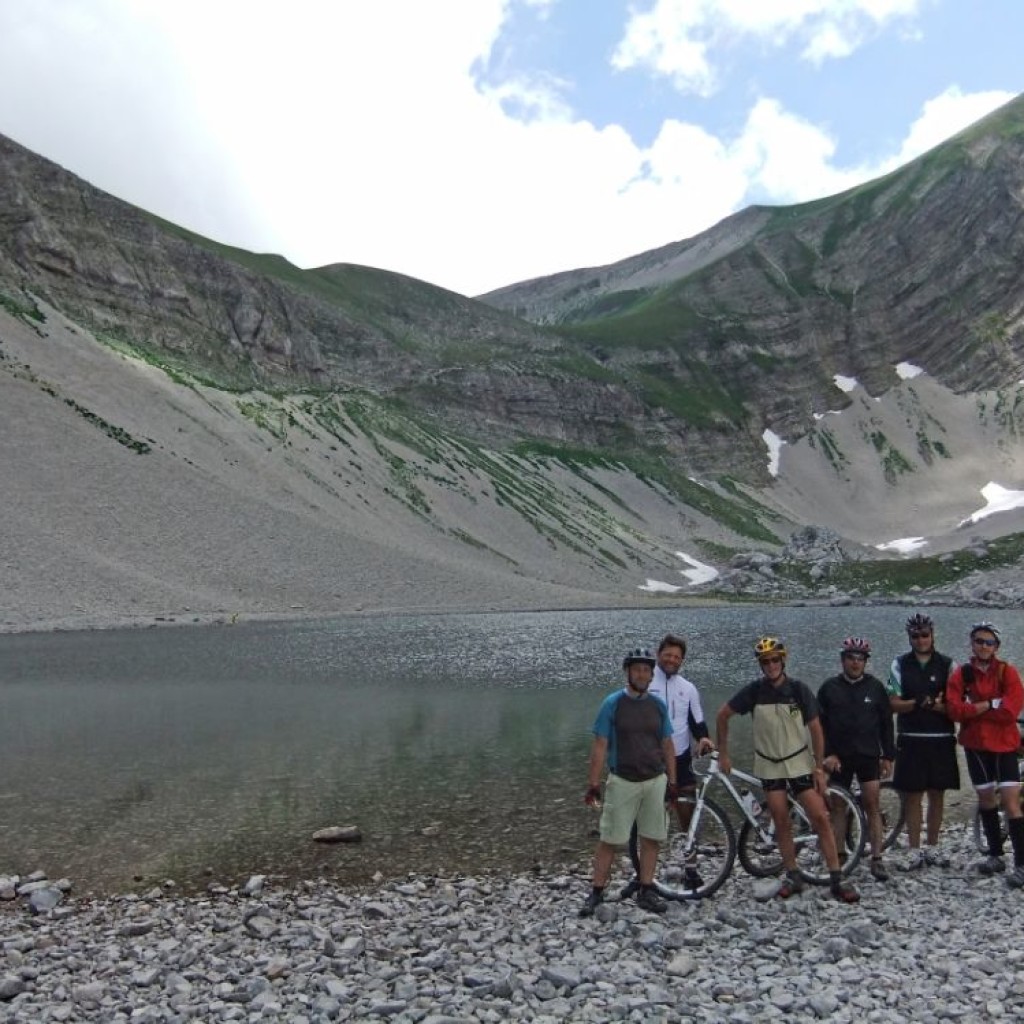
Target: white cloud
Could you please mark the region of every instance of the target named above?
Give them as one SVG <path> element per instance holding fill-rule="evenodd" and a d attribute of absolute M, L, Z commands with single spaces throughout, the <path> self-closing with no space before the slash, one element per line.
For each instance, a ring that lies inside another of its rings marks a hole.
<path fill-rule="evenodd" d="M 706 96 L 713 92 L 717 83 L 708 55 L 709 41 L 693 37 L 705 26 L 706 14 L 703 3 L 690 4 L 684 0 L 659 0 L 650 11 L 633 12 L 624 34 L 612 57 L 612 65 L 620 71 L 640 66 L 671 79 L 678 89 Z"/>
<path fill-rule="evenodd" d="M 545 18 L 549 17 L 551 10 L 561 0 L 519 0 L 526 6 L 535 10 L 541 18 Z"/>
<path fill-rule="evenodd" d="M 0 130 L 118 196 L 220 241 L 259 251 L 278 251 L 302 267 L 349 261 L 395 270 L 470 294 L 561 270 L 607 263 L 699 233 L 749 201 L 796 202 L 838 192 L 887 169 L 1006 98 L 996 92 L 968 96 L 951 89 L 927 105 L 897 154 L 873 167 L 836 168 L 836 138 L 767 97 L 754 102 L 738 136 L 725 136 L 683 120 L 666 119 L 649 147 L 638 144 L 619 124 L 600 128 L 575 116 L 566 102 L 572 84 L 539 74 L 481 85 L 477 68 L 490 55 L 510 8 L 508 0 L 380 0 L 344 3 L 298 0 L 285 7 L 266 0 L 90 0 L 7 0 L 0 4 L 0 91 L 18 100 L 0 107 Z M 651 47 L 687 42 L 665 21 L 675 10 L 696 35 L 698 58 L 723 24 L 776 45 L 778 38 L 836 23 L 838 6 L 816 0 L 657 4 L 650 10 Z M 877 25 L 916 4 L 859 0 L 847 5 L 861 24 Z"/>
<path fill-rule="evenodd" d="M 842 168 L 834 163 L 838 140 L 828 131 L 785 109 L 778 100 L 762 96 L 752 106 L 741 135 L 733 143 L 721 147 L 720 171 L 725 166 L 746 184 L 746 194 L 754 193 L 775 203 L 797 203 L 836 194 L 893 171 L 1012 99 L 1014 94 L 997 91 L 966 94 L 953 87 L 924 104 L 921 115 L 913 122 L 898 151 L 874 163 Z M 733 190 L 726 179 L 718 178 L 718 188 L 724 197 Z"/>
<path fill-rule="evenodd" d="M 831 163 L 836 147 L 836 141 L 824 131 L 804 119 L 787 112 L 775 99 L 763 98 L 758 100 L 750 112 L 742 137 L 737 144 L 752 185 L 770 195 L 773 201 L 783 203 L 798 202 L 841 191 L 864 179 L 863 172 L 838 170 Z"/>
<path fill-rule="evenodd" d="M 7 98 L 0 114 L 0 130 L 22 144 L 43 153 L 118 196 L 196 230 L 216 223 L 222 236 L 239 238 L 255 231 L 259 219 L 248 200 L 244 182 L 234 178 L 217 155 L 220 143 L 197 116 L 198 99 L 189 87 L 188 68 L 181 64 L 173 42 L 155 30 L 144 6 L 109 0 L 80 4 L 67 0 L 0 3 L 0 89 Z"/>
<path fill-rule="evenodd" d="M 613 56 L 613 65 L 618 69 L 642 68 L 672 80 L 678 90 L 706 96 L 715 91 L 718 79 L 715 59 L 739 38 L 752 37 L 765 46 L 779 48 L 795 40 L 803 44 L 803 58 L 814 63 L 849 56 L 891 20 L 911 17 L 922 7 L 922 0 L 657 0 L 649 10 L 634 10 Z"/>
<path fill-rule="evenodd" d="M 890 159 L 885 170 L 890 170 L 922 154 L 1014 98 L 1014 93 L 1002 91 L 990 91 L 965 94 L 956 86 L 951 86 L 938 96 L 925 103 L 920 116 L 911 126 L 899 152 Z"/>

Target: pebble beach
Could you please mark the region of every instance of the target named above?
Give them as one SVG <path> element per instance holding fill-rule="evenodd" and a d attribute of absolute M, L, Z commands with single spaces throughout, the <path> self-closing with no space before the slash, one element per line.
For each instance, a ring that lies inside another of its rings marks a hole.
<path fill-rule="evenodd" d="M 171 882 L 145 893 L 77 900 L 72 889 L 33 908 L 26 892 L 0 903 L 0 1020 L 14 1024 L 53 1022 L 252 1022 L 391 1021 L 397 1024 L 522 1021 L 724 1022 L 1021 1020 L 1024 1016 L 1024 892 L 1009 890 L 1002 877 L 983 877 L 970 870 L 978 855 L 964 826 L 956 825 L 943 836 L 951 866 L 894 873 L 890 883 L 873 882 L 862 862 L 853 876 L 863 899 L 847 907 L 815 887 L 786 901 L 772 897 L 774 882 L 750 879 L 739 867 L 713 900 L 670 904 L 664 916 L 648 914 L 615 896 L 627 875 L 620 870 L 595 918 L 576 916 L 588 888 L 588 865 L 515 876 L 407 877 L 346 889 L 320 879 L 281 889 L 259 875 L 234 888 L 212 882 L 205 894 L 181 897 Z M 47 891 L 39 878 L 27 888 Z"/>

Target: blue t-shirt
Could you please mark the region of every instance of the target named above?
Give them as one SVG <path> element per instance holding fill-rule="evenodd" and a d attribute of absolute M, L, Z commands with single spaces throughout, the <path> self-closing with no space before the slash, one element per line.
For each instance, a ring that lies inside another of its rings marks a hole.
<path fill-rule="evenodd" d="M 632 781 L 644 781 L 665 772 L 663 740 L 672 736 L 672 725 L 666 705 L 658 698 L 650 694 L 633 698 L 625 688 L 611 695 L 603 701 L 593 728 L 594 735 L 606 739 L 608 743 L 607 759 L 609 772 Z"/>

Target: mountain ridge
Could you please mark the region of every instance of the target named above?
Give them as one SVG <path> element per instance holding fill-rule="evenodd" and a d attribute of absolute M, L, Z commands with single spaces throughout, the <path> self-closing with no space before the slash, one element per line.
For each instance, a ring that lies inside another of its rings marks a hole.
<path fill-rule="evenodd" d="M 698 236 L 613 264 L 525 282 L 488 294 L 502 309 L 387 271 L 339 263 L 304 271 L 275 254 L 251 254 L 198 236 L 111 197 L 0 137 L 0 369 L 10 539 L 2 558 L 10 581 L 0 625 L 45 620 L 47 605 L 178 607 L 191 591 L 207 613 L 565 606 L 649 603 L 697 592 L 686 581 L 687 567 L 709 563 L 723 572 L 744 550 L 779 551 L 789 534 L 807 524 L 838 529 L 849 561 L 884 558 L 875 545 L 923 533 L 930 552 L 940 556 L 1019 530 L 1019 516 L 1001 512 L 964 537 L 959 523 L 979 510 L 985 486 L 1024 487 L 1022 361 L 1024 100 L 1019 99 L 910 166 L 838 196 L 793 208 L 751 207 Z M 779 563 L 779 572 L 733 573 L 724 592 L 772 599 L 835 594 L 838 575 L 813 578 Z M 70 595 L 37 572 L 57 550 L 74 571 Z M 928 372 L 915 382 L 903 381 L 898 366 L 910 359 Z M 198 561 L 189 541 L 205 526 L 211 535 Z M 921 561 L 922 572 L 948 581 L 950 569 Z M 84 488 L 83 465 L 105 482 L 103 488 Z M 781 445 L 780 466 L 770 467 L 772 444 Z M 544 323 L 526 322 L 518 302 Z"/>

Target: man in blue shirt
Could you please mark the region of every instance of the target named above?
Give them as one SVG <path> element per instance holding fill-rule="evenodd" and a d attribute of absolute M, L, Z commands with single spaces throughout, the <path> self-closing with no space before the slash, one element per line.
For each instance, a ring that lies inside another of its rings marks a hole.
<path fill-rule="evenodd" d="M 672 726 L 665 703 L 648 693 L 656 660 L 648 650 L 636 648 L 628 653 L 623 661 L 627 685 L 604 700 L 594 725 L 589 767 L 589 785 L 584 799 L 588 806 L 601 806 L 600 839 L 594 859 L 592 890 L 579 914 L 590 917 L 603 899 L 617 848 L 627 845 L 632 826 L 636 823 L 640 839 L 640 884 L 636 905 L 653 913 L 663 913 L 667 906 L 652 887 L 659 846 L 667 838 L 665 802 L 677 800 L 675 749 L 672 740 Z M 603 802 L 600 786 L 601 772 L 607 762 L 608 773 Z"/>

